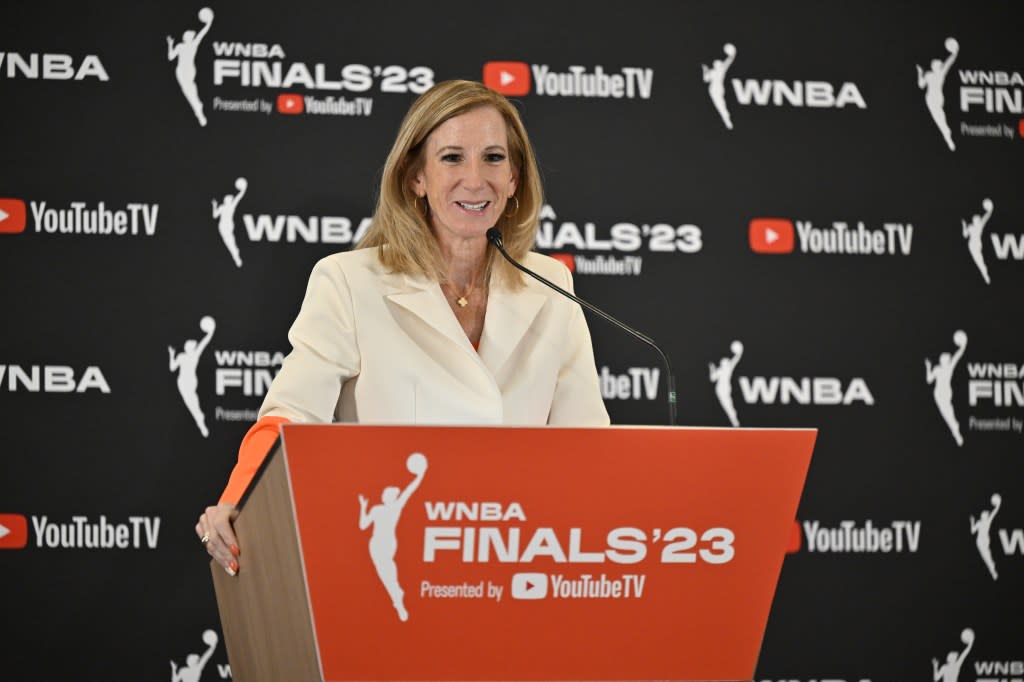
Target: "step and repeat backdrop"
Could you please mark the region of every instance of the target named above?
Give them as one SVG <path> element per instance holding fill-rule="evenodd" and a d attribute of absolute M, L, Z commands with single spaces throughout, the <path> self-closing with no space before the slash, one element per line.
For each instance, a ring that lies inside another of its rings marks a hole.
<path fill-rule="evenodd" d="M 1024 679 L 1024 328 L 1021 305 L 1024 288 L 1024 56 L 1018 3 L 746 2 L 625 3 L 611 7 L 530 2 L 484 8 L 477 4 L 198 2 L 161 3 L 13 3 L 0 26 L 0 300 L 6 321 L 0 341 L 0 404 L 5 436 L 0 468 L 1 677 L 5 679 L 214 680 L 231 678 L 205 554 L 192 529 L 201 509 L 216 500 L 263 395 L 289 349 L 286 337 L 315 261 L 357 243 L 369 223 L 381 167 L 404 111 L 431 84 L 453 78 L 481 80 L 516 101 L 537 149 L 547 193 L 536 249 L 560 257 L 574 272 L 578 293 L 659 340 L 674 361 L 681 424 L 724 427 L 817 427 L 820 435 L 762 648 L 757 680 L 975 682 Z M 663 424 L 666 418 L 664 371 L 652 350 L 591 318 L 601 389 L 616 424 Z"/>

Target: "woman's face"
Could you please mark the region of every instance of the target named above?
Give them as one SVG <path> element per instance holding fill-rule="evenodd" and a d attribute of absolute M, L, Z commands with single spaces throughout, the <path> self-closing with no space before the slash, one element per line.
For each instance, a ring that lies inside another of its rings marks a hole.
<path fill-rule="evenodd" d="M 429 205 L 431 224 L 437 238 L 442 241 L 480 238 L 496 224 L 505 209 L 506 202 L 516 189 L 517 173 L 510 163 L 506 125 L 501 115 L 495 108 L 488 106 L 475 109 L 448 120 L 433 131 L 425 142 L 423 169 L 413 178 L 413 189 L 418 196 L 425 197 Z"/>

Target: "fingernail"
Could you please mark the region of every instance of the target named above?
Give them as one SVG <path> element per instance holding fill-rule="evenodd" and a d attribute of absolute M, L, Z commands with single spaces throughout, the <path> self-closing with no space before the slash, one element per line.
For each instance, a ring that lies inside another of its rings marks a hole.
<path fill-rule="evenodd" d="M 237 573 L 237 565 L 234 561 L 230 566 L 225 568 L 226 573 L 230 576 L 235 576 Z"/>
<path fill-rule="evenodd" d="M 231 553 L 236 557 L 238 557 L 240 553 L 240 551 L 237 545 L 231 545 L 230 548 Z"/>

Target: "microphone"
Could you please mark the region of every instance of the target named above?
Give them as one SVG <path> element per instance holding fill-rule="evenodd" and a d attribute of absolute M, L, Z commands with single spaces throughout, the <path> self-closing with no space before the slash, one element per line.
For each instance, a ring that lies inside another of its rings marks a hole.
<path fill-rule="evenodd" d="M 501 254 L 513 266 L 582 306 L 652 347 L 657 351 L 661 358 L 666 372 L 669 415 L 669 426 L 676 426 L 676 406 L 677 400 L 675 386 L 675 381 L 668 356 L 661 349 L 651 338 L 620 321 L 593 305 L 577 297 L 519 263 L 508 254 L 504 247 L 500 230 L 495 226 L 486 231 L 487 239 Z"/>

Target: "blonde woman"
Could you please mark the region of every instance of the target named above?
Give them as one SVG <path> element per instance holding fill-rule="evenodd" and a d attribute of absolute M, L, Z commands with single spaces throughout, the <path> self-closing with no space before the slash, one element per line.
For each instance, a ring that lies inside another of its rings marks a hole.
<path fill-rule="evenodd" d="M 415 101 L 403 121 L 384 168 L 379 200 L 370 230 L 356 250 L 327 257 L 314 267 L 302 307 L 288 335 L 293 348 L 265 398 L 258 421 L 243 440 L 237 464 L 218 505 L 207 508 L 194 529 L 212 555 L 230 574 L 239 570 L 239 549 L 231 527 L 235 506 L 284 422 L 357 422 L 411 424 L 607 425 L 588 328 L 580 306 L 520 274 L 489 247 L 485 231 L 497 226 L 511 256 L 571 291 L 571 274 L 561 262 L 532 252 L 542 200 L 542 189 L 535 157 L 518 112 L 506 98 L 473 81 L 447 81 L 434 86 Z"/>

